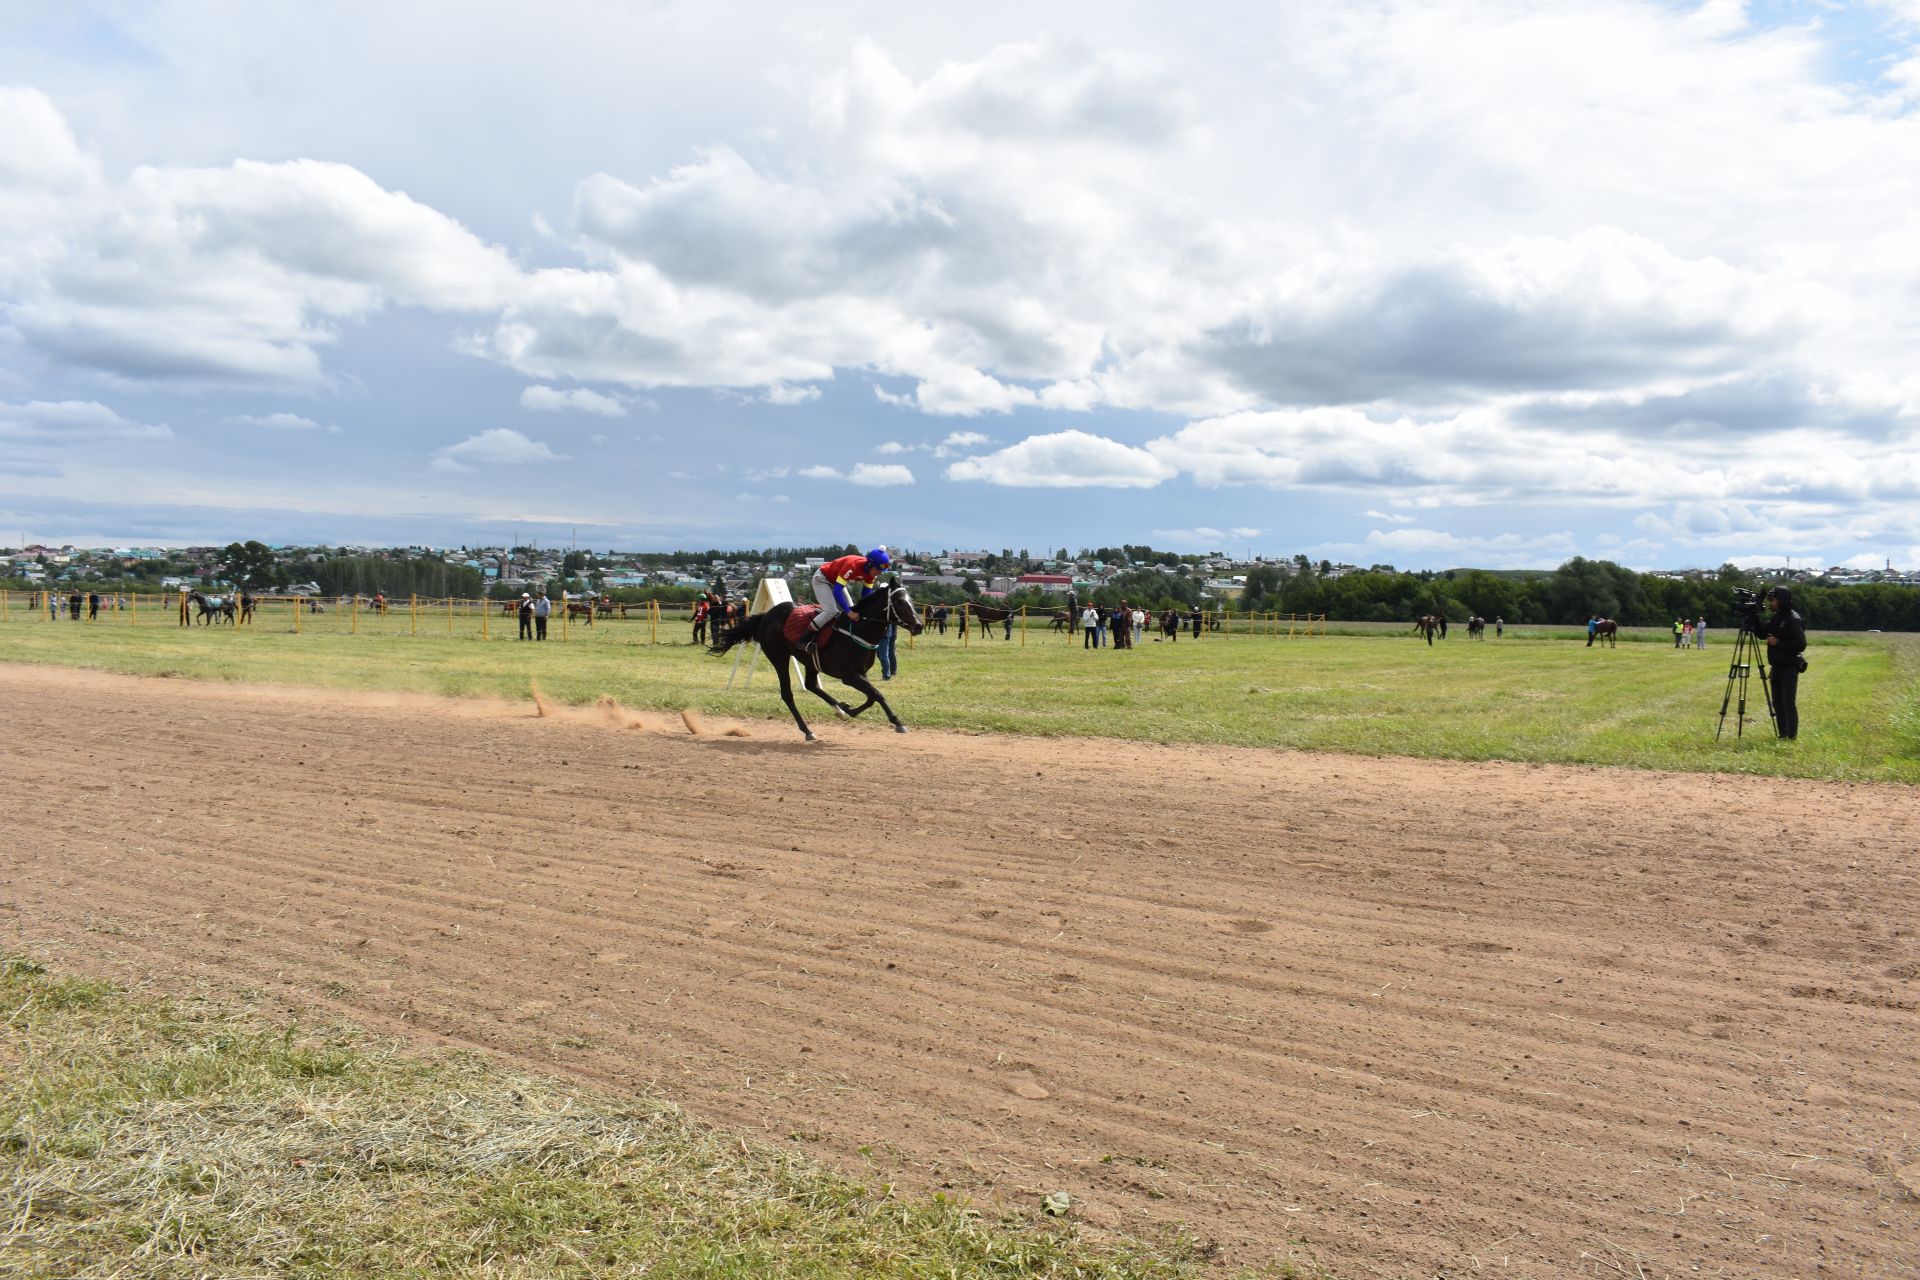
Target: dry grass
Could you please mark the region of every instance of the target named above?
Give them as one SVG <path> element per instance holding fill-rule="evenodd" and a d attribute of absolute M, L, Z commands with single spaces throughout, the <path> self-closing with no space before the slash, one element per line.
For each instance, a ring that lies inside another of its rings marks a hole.
<path fill-rule="evenodd" d="M 453 1276 L 518 1277 L 1050 1277 L 1121 1280 L 1190 1276 L 1204 1265 L 1190 1245 L 1094 1241 L 1033 1205 L 1031 1220 L 991 1222 L 946 1197 L 911 1199 L 828 1175 L 789 1152 L 709 1131 L 660 1101 L 623 1101 L 508 1072 L 473 1054 L 417 1052 L 343 1028 L 301 1029 L 207 1003 L 139 998 L 94 981 L 58 978 L 19 957 L 0 960 L 0 1272 L 29 1277 Z"/>

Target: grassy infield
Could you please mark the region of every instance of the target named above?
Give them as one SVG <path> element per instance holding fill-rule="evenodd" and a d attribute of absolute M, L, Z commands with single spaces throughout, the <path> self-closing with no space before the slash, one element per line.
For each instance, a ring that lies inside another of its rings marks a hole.
<path fill-rule="evenodd" d="M 1191 1242 L 1090 1242 L 1037 1206 L 995 1224 L 946 1199 L 904 1197 L 821 1173 L 794 1157 L 705 1131 L 662 1103 L 621 1101 L 510 1074 L 469 1055 L 419 1053 L 345 1029 L 295 1030 L 246 1010 L 137 997 L 9 958 L 0 967 L 0 1272 L 33 1276 L 809 1276 L 1180 1277 L 1205 1268 Z M 1396 633 L 1356 631 L 1313 640 L 1202 639 L 1098 655 L 1031 635 L 1027 646 L 930 641 L 902 654 L 903 675 L 887 688 L 915 725 L 1449 757 L 1577 762 L 1920 782 L 1920 642 L 1908 637 L 1820 638 L 1801 698 L 1806 736 L 1791 749 L 1758 732 L 1739 742 L 1711 741 L 1729 656 L 1723 634 L 1706 653 L 1678 653 L 1658 634 L 1589 652 L 1572 633 L 1517 635 L 1476 645 L 1459 635 L 1434 650 Z M 636 647 L 637 626 L 541 646 L 425 636 L 238 633 L 15 622 L 0 629 L 0 660 L 59 663 L 135 673 L 518 697 L 533 676 L 551 696 L 580 703 L 608 693 L 631 706 L 773 716 L 779 709 L 763 669 L 752 690 L 720 691 L 726 666 L 684 647 Z M 1323 1274 L 1277 1262 L 1269 1275 Z"/>

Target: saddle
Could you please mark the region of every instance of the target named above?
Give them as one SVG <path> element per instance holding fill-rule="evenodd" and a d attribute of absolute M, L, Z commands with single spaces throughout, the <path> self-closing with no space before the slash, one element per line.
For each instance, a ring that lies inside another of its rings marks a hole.
<path fill-rule="evenodd" d="M 797 648 L 805 644 L 810 635 L 812 620 L 821 611 L 817 605 L 796 605 L 783 625 L 783 638 L 791 645 Z M 820 635 L 820 644 L 823 649 L 830 636 L 839 629 L 840 621 L 836 620 L 823 629 Z"/>

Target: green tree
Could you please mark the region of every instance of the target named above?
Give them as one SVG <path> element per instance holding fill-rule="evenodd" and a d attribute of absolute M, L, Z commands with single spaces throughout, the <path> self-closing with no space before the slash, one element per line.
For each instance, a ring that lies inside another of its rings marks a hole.
<path fill-rule="evenodd" d="M 277 566 L 277 558 L 271 549 L 257 540 L 250 540 L 244 543 L 233 542 L 223 549 L 216 561 L 216 570 L 220 576 L 243 588 L 267 585 L 273 582 Z"/>

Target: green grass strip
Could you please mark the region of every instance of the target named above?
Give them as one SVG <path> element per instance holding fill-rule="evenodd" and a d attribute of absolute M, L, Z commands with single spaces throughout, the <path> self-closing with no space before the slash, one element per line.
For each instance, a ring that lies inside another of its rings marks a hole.
<path fill-rule="evenodd" d="M 1775 742 L 1754 681 L 1749 715 L 1762 718 L 1737 739 L 1731 713 L 1721 742 L 1713 740 L 1733 647 L 1728 632 L 1714 632 L 1708 649 L 1675 651 L 1669 633 L 1629 632 L 1617 649 L 1587 648 L 1580 629 L 1511 629 L 1503 640 L 1472 641 L 1459 633 L 1430 648 L 1399 625 L 1348 624 L 1316 638 L 1225 636 L 1142 643 L 1133 652 L 1091 651 L 1035 628 L 1025 643 L 926 637 L 900 650 L 901 675 L 882 689 L 913 727 L 1459 759 L 1607 765 L 1858 781 L 1920 782 L 1920 636 L 1816 634 L 1800 692 L 1803 732 L 1797 743 Z M 589 704 L 606 694 L 635 709 L 692 710 L 765 720 L 768 735 L 794 734 L 763 661 L 749 685 L 724 688 L 734 658 L 715 659 L 684 643 L 649 645 L 644 624 L 607 622 L 543 644 L 407 633 L 405 620 L 389 617 L 385 634 L 66 625 L 18 620 L 0 627 L 0 660 L 65 665 L 144 675 L 525 699 L 532 681 L 560 703 Z M 801 693 L 802 714 L 833 733 L 831 709 Z"/>

